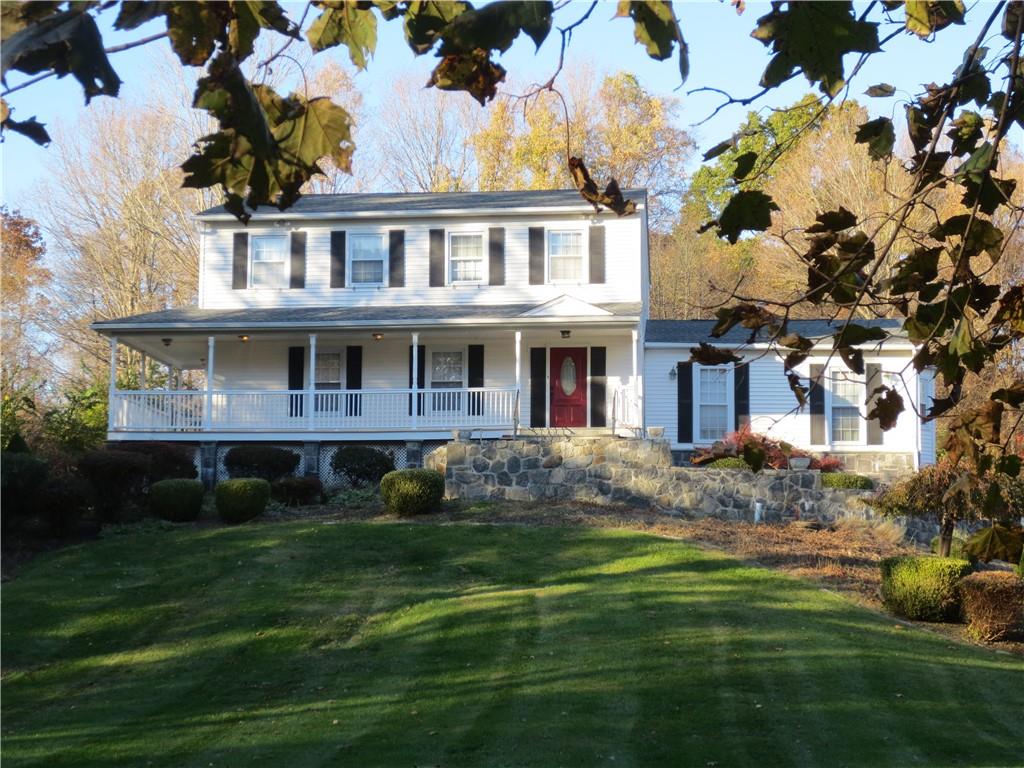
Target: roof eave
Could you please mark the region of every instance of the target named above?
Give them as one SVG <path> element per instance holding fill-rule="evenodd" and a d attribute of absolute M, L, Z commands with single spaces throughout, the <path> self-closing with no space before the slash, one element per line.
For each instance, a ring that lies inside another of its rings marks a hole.
<path fill-rule="evenodd" d="M 429 210 L 395 210 L 315 212 L 279 211 L 265 213 L 253 212 L 251 221 L 305 220 L 384 219 L 398 219 L 445 217 L 530 215 L 546 213 L 568 213 L 601 215 L 607 212 L 597 212 L 588 204 L 563 205 L 527 206 L 492 208 L 452 208 Z M 224 212 L 201 212 L 194 215 L 195 219 L 202 221 L 222 221 L 237 222 L 237 218 L 232 214 Z M 637 202 L 637 210 L 645 210 L 646 202 Z"/>

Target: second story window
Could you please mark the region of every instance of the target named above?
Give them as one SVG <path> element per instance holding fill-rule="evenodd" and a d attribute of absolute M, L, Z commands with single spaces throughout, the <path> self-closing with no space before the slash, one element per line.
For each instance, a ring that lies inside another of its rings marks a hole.
<path fill-rule="evenodd" d="M 384 284 L 385 262 L 387 255 L 386 237 L 382 234 L 351 234 L 350 239 L 350 263 L 351 285 L 356 286 L 379 286 Z"/>
<path fill-rule="evenodd" d="M 583 232 L 576 230 L 566 231 L 548 231 L 549 278 L 551 282 L 580 282 L 583 278 Z"/>
<path fill-rule="evenodd" d="M 250 288 L 283 289 L 288 287 L 288 238 L 284 235 L 259 235 L 251 237 L 251 268 L 249 274 L 251 275 Z"/>
<path fill-rule="evenodd" d="M 483 281 L 484 258 L 483 234 L 453 233 L 450 236 L 449 275 L 449 283 L 474 283 Z"/>

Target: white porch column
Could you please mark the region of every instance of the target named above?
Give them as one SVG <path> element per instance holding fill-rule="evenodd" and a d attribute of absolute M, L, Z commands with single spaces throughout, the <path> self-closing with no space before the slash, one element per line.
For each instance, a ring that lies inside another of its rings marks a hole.
<path fill-rule="evenodd" d="M 206 373 L 206 397 L 203 421 L 204 430 L 209 431 L 212 425 L 213 401 L 213 386 L 215 346 L 215 337 L 211 336 L 208 339 L 207 370 Z"/>
<path fill-rule="evenodd" d="M 418 344 L 419 336 L 418 332 L 412 332 L 412 357 L 410 379 L 411 379 L 412 399 L 411 416 L 412 428 L 416 429 L 418 425 L 418 412 L 419 408 L 418 385 Z"/>
<path fill-rule="evenodd" d="M 117 385 L 117 347 L 118 343 L 116 335 L 110 338 L 110 363 L 108 397 L 108 431 L 113 431 L 115 422 L 115 412 Z"/>
<path fill-rule="evenodd" d="M 144 353 L 140 353 L 140 375 L 139 380 L 140 390 L 145 390 L 147 382 L 147 357 Z"/>
<path fill-rule="evenodd" d="M 520 421 L 522 388 L 521 385 L 521 347 L 522 335 L 521 331 L 515 331 L 515 349 L 514 353 L 515 357 L 515 378 L 516 396 L 515 411 L 513 415 L 514 423 L 514 431 L 517 433 Z"/>
<path fill-rule="evenodd" d="M 631 330 L 632 344 L 632 380 L 634 400 L 634 406 L 637 410 L 637 416 L 639 416 L 640 402 L 640 388 L 638 372 L 638 356 L 639 352 L 638 345 L 639 334 L 637 329 Z"/>
<path fill-rule="evenodd" d="M 317 334 L 309 334 L 309 353 L 308 376 L 306 398 L 307 418 L 309 431 L 314 429 L 314 397 L 316 350 L 317 346 Z"/>

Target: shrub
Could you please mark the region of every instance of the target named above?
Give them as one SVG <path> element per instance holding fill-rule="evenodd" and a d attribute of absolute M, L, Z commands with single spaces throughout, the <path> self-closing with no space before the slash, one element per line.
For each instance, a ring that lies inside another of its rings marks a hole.
<path fill-rule="evenodd" d="M 60 538 L 72 535 L 79 531 L 88 516 L 92 498 L 92 489 L 85 479 L 77 475 L 65 474 L 50 477 L 46 483 L 39 489 L 36 501 L 37 512 L 49 535 Z"/>
<path fill-rule="evenodd" d="M 13 434 L 3 450 L 9 453 L 16 453 L 27 454 L 32 452 L 19 430 Z"/>
<path fill-rule="evenodd" d="M 1022 555 L 1017 567 L 1016 570 L 1017 575 L 1024 579 L 1024 551 L 1022 551 Z"/>
<path fill-rule="evenodd" d="M 343 446 L 338 449 L 332 459 L 332 467 L 336 473 L 343 475 L 353 487 L 359 488 L 369 485 L 378 485 L 387 473 L 395 471 L 395 466 L 392 457 L 383 451 L 365 446 Z"/>
<path fill-rule="evenodd" d="M 443 476 L 434 470 L 426 469 L 405 469 L 387 473 L 381 480 L 380 485 L 381 495 L 388 511 L 402 516 L 428 513 L 437 510 L 444 495 L 445 484 Z"/>
<path fill-rule="evenodd" d="M 872 490 L 874 487 L 874 482 L 869 478 L 865 476 L 853 473 L 843 472 L 830 472 L 821 474 L 821 480 L 823 487 L 837 489 L 866 490 Z"/>
<path fill-rule="evenodd" d="M 0 452 L 0 503 L 4 531 L 12 531 L 21 527 L 32 514 L 37 493 L 46 481 L 49 467 L 46 461 L 26 453 L 11 452 Z"/>
<path fill-rule="evenodd" d="M 271 486 L 271 494 L 273 499 L 289 506 L 316 504 L 321 502 L 323 495 L 323 489 L 321 481 L 316 476 L 306 476 L 304 477 L 285 477 L 274 482 Z"/>
<path fill-rule="evenodd" d="M 751 467 L 743 458 L 737 457 L 723 457 L 715 460 L 709 463 L 707 468 L 724 469 L 734 469 L 750 471 Z"/>
<path fill-rule="evenodd" d="M 1024 637 L 1024 580 L 1010 572 L 986 571 L 972 574 L 960 582 L 959 588 L 964 618 L 968 625 L 967 633 L 977 640 L 990 641 Z"/>
<path fill-rule="evenodd" d="M 200 516 L 204 494 L 203 484 L 196 479 L 160 479 L 149 488 L 149 503 L 151 512 L 157 517 L 173 522 L 193 522 Z"/>
<path fill-rule="evenodd" d="M 819 458 L 812 459 L 810 468 L 818 470 L 823 473 L 841 472 L 844 468 L 843 461 L 838 457 L 825 455 Z"/>
<path fill-rule="evenodd" d="M 258 516 L 264 512 L 270 497 L 270 483 L 263 478 L 237 478 L 220 482 L 215 489 L 215 501 L 218 514 L 222 521 L 233 524 L 245 522 Z"/>
<path fill-rule="evenodd" d="M 1024 542 L 1020 531 L 1008 528 L 997 523 L 976 532 L 969 537 L 963 547 L 964 555 L 973 560 L 979 560 L 986 563 L 992 560 L 1001 560 L 1014 563 L 1020 559 Z"/>
<path fill-rule="evenodd" d="M 961 533 L 955 533 L 951 542 L 949 556 L 958 559 L 966 559 L 964 551 L 964 546 L 966 539 Z M 934 554 L 939 554 L 941 540 L 941 536 L 936 536 L 931 539 L 929 549 Z"/>
<path fill-rule="evenodd" d="M 93 489 L 98 511 L 105 522 L 123 521 L 132 517 L 136 507 L 140 505 L 143 491 L 149 474 L 150 460 L 148 456 L 128 451 L 107 449 L 86 452 L 79 460 L 78 467 Z"/>
<path fill-rule="evenodd" d="M 957 583 L 972 570 L 968 561 L 928 556 L 900 556 L 883 559 L 880 563 L 882 577 L 881 594 L 886 607 L 894 613 L 907 618 L 926 621 L 944 621 L 957 618 L 959 608 Z"/>
<path fill-rule="evenodd" d="M 259 478 L 270 482 L 293 473 L 299 464 L 300 456 L 293 451 L 272 446 L 262 445 L 244 445 L 234 447 L 228 450 L 224 459 L 224 464 L 231 478 Z"/>
<path fill-rule="evenodd" d="M 148 481 L 152 483 L 169 479 L 193 479 L 198 477 L 194 462 L 194 447 L 166 442 L 141 441 L 139 442 L 125 442 L 118 445 L 118 449 L 147 456 L 150 460 L 149 476 Z"/>

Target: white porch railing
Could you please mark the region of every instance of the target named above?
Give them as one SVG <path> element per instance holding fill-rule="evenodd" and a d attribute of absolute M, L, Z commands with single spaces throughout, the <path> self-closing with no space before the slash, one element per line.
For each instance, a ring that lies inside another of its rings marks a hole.
<path fill-rule="evenodd" d="M 511 388 L 472 388 L 427 390 L 391 389 L 293 391 L 277 390 L 155 391 L 116 391 L 111 394 L 111 427 L 114 432 L 337 431 L 376 431 L 442 430 L 480 428 L 512 428 L 518 419 L 518 389 Z"/>
<path fill-rule="evenodd" d="M 638 429 L 642 427 L 642 422 L 639 402 L 634 387 L 626 385 L 616 388 L 612 394 L 612 416 L 611 420 L 612 428 Z"/>

